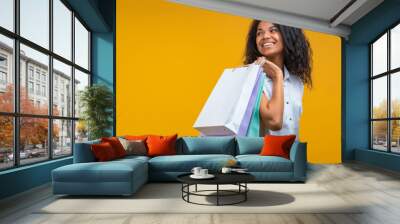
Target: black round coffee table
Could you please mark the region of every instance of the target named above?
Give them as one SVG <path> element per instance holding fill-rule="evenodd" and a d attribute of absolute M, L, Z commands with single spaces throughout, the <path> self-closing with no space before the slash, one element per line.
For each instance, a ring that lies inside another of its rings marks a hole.
<path fill-rule="evenodd" d="M 191 173 L 186 174 L 178 175 L 177 180 L 183 184 L 181 189 L 182 193 L 182 199 L 187 202 L 190 203 L 202 205 L 217 205 L 217 206 L 238 204 L 247 200 L 247 193 L 249 190 L 246 184 L 255 180 L 255 178 L 253 175 L 246 173 L 230 173 L 226 174 L 218 173 L 213 174 L 215 177 L 211 179 L 194 179 L 190 177 Z M 197 203 L 189 200 L 192 195 L 198 196 L 210 197 L 216 197 L 216 204 L 207 204 Z M 242 196 L 240 200 L 229 203 L 220 203 L 221 197 L 229 197 L 232 196 Z M 216 185 L 216 190 L 198 190 L 196 185 Z M 238 186 L 238 190 L 226 190 L 220 189 L 220 185 L 234 185 Z M 190 186 L 195 185 L 195 191 L 190 191 Z M 204 193 L 215 192 L 215 194 L 206 194 Z"/>

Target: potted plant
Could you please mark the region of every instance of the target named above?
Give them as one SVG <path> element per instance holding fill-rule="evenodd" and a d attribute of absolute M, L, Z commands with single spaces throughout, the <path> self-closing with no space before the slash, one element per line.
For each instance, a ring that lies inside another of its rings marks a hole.
<path fill-rule="evenodd" d="M 110 136 L 110 134 L 107 130 L 112 126 L 113 104 L 113 95 L 109 88 L 102 84 L 96 84 L 86 87 L 80 94 L 80 100 L 79 105 L 82 109 L 82 117 L 83 121 L 79 124 L 83 124 L 87 127 L 89 140 L 97 139 L 103 137 Z"/>

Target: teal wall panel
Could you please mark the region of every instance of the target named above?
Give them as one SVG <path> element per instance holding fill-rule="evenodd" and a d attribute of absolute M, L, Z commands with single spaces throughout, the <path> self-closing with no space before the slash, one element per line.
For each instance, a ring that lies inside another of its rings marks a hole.
<path fill-rule="evenodd" d="M 0 199 L 11 196 L 13 195 L 30 189 L 47 183 L 51 181 L 51 171 L 56 168 L 62 166 L 67 165 L 72 163 L 72 157 L 62 159 L 44 162 L 38 164 L 30 165 L 14 169 L 0 172 Z"/>
<path fill-rule="evenodd" d="M 92 33 L 92 59 L 93 67 L 92 65 L 93 79 L 93 83 L 100 83 L 104 84 L 113 90 L 113 86 L 114 82 L 113 78 L 114 74 L 113 55 L 113 33 Z"/>

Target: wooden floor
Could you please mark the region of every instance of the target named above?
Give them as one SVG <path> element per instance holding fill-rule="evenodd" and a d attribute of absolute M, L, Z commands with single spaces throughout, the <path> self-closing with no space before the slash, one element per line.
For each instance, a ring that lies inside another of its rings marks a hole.
<path fill-rule="evenodd" d="M 359 223 L 400 224 L 400 174 L 391 172 L 357 163 L 348 163 L 337 165 L 311 165 L 307 182 L 319 184 L 349 202 L 356 201 L 368 205 L 363 208 L 361 213 L 353 214 L 242 214 L 129 214 L 37 214 L 32 212 L 37 208 L 54 200 L 49 184 L 0 202 L 0 223 L 27 223 L 31 224 L 70 223 L 76 224 L 81 223 L 87 224 L 91 223 L 120 224 L 155 224 L 159 223 L 164 224 L 194 223 L 203 224 L 218 224 L 222 223 L 233 224 L 244 223 L 248 224 L 259 223 L 302 223 L 306 224 L 321 223 Z"/>

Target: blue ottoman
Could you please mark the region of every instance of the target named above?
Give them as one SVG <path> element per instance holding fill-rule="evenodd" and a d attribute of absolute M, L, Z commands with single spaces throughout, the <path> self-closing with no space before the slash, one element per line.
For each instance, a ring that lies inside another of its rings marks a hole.
<path fill-rule="evenodd" d="M 142 157 L 138 158 L 127 157 L 123 159 L 105 162 L 100 162 L 78 163 L 72 164 L 58 168 L 52 171 L 53 187 L 53 193 L 56 194 L 81 195 L 130 195 L 136 192 L 141 186 L 147 182 L 148 178 L 148 168 L 147 157 Z"/>

